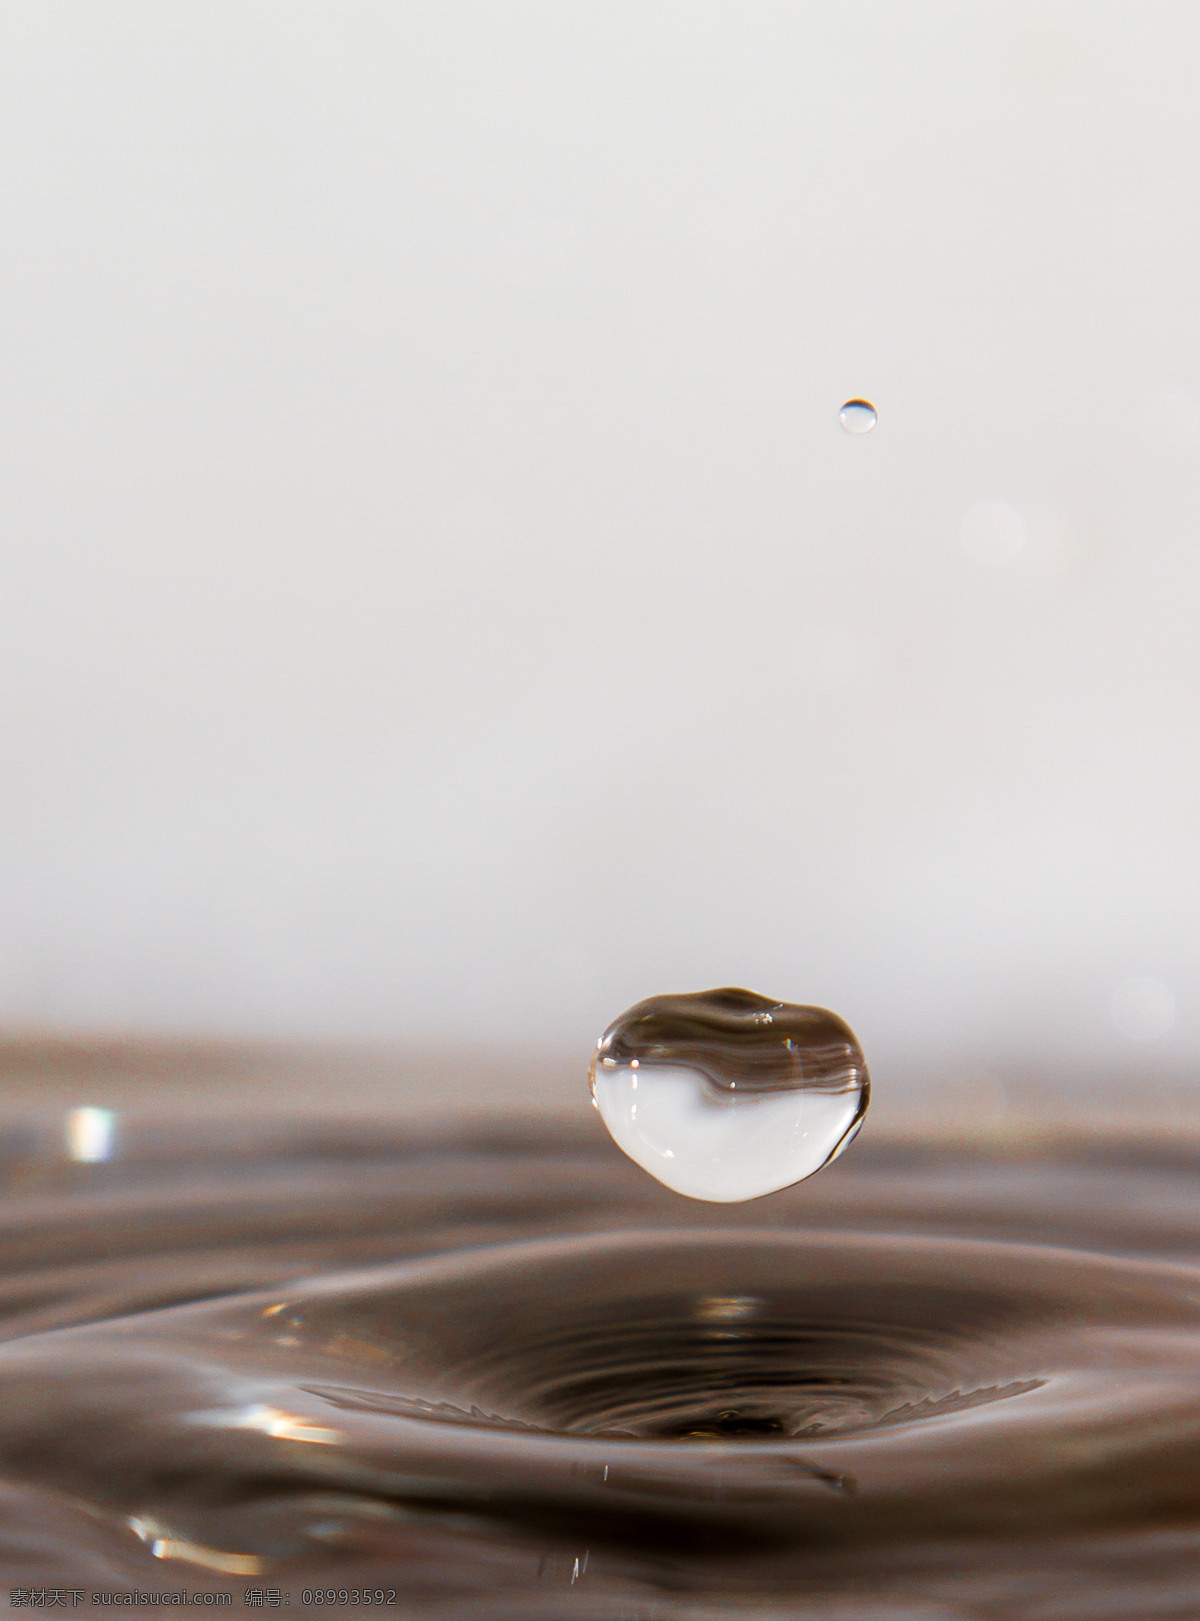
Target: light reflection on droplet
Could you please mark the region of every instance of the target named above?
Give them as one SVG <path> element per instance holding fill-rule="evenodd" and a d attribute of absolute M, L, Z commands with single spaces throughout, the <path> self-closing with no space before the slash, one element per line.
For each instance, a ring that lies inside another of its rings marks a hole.
<path fill-rule="evenodd" d="M 112 1157 L 114 1131 L 116 1118 L 114 1112 L 108 1109 L 88 1106 L 76 1108 L 68 1112 L 65 1123 L 65 1143 L 68 1157 L 79 1163 L 97 1163 L 106 1161 Z"/>
<path fill-rule="evenodd" d="M 858 436 L 867 434 L 876 426 L 878 415 L 876 409 L 870 401 L 856 397 L 844 403 L 839 413 L 839 421 L 843 429 L 850 434 Z"/>

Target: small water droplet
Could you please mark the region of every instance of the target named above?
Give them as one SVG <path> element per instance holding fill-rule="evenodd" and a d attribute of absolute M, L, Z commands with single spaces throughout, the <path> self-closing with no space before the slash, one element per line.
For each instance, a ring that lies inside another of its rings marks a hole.
<path fill-rule="evenodd" d="M 736 987 L 694 994 L 661 996 L 640 1002 L 611 1024 L 599 1041 L 590 1074 L 591 1094 L 614 1141 L 638 1164 L 676 1192 L 705 1201 L 732 1202 L 759 1197 L 811 1176 L 843 1151 L 860 1127 L 869 1099 L 869 1077 L 861 1049 L 849 1026 L 827 1009 L 781 1003 Z"/>
<path fill-rule="evenodd" d="M 856 398 L 846 401 L 839 412 L 839 420 L 842 427 L 846 432 L 858 436 L 867 434 L 876 426 L 878 415 L 875 407 L 868 400 Z"/>

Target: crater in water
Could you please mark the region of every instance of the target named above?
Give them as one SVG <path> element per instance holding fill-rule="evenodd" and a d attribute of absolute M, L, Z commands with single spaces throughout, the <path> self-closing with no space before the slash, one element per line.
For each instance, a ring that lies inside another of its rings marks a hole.
<path fill-rule="evenodd" d="M 111 1163 L 57 1165 L 27 1145 L 10 1154 L 0 1380 L 0 1565 L 16 1584 L 136 1589 L 227 1588 L 241 1606 L 250 1578 L 293 1595 L 315 1587 L 395 1589 L 401 1613 L 453 1617 L 896 1617 L 1193 1614 L 1200 1487 L 1200 1290 L 1195 1155 L 1185 1144 L 1013 1143 L 935 1152 L 870 1140 L 816 1182 L 746 1208 L 685 1205 L 631 1167 L 601 1134 L 400 1135 L 306 1130 L 293 1138 L 191 1134 L 185 1154 L 132 1125 Z"/>

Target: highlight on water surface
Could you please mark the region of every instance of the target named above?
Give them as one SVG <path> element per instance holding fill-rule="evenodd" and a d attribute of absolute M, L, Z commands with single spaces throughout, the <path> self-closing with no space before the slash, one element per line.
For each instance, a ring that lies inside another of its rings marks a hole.
<path fill-rule="evenodd" d="M 116 1117 L 112 1110 L 91 1106 L 84 1106 L 69 1110 L 64 1123 L 64 1138 L 67 1155 L 71 1160 L 81 1163 L 103 1163 L 112 1157 Z"/>
<path fill-rule="evenodd" d="M 593 1102 L 618 1146 L 645 1170 L 679 1194 L 711 1202 L 735 1202 L 760 1197 L 805 1179 L 839 1156 L 860 1128 L 869 1100 L 869 1075 L 861 1049 L 848 1024 L 826 1009 L 781 1002 L 744 989 L 727 987 L 700 993 L 658 996 L 638 1003 L 611 1024 L 597 1043 L 589 1074 Z"/>

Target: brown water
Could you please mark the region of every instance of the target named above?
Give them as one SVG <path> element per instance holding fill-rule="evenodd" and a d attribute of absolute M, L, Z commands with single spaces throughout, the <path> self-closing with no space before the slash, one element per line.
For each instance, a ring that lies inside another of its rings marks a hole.
<path fill-rule="evenodd" d="M 0 1569 L 10 1587 L 111 1591 L 229 1590 L 240 1612 L 248 1589 L 277 1588 L 293 1608 L 362 1609 L 348 1598 L 315 1607 L 313 1593 L 395 1592 L 389 1614 L 439 1617 L 702 1621 L 735 1616 L 843 1621 L 1194 1616 L 1200 1613 L 1200 1149 L 1169 1137 L 1031 1135 L 918 1145 L 874 1134 L 813 1181 L 747 1206 L 698 1206 L 652 1183 L 596 1130 L 514 1125 L 487 1133 L 370 1126 L 127 1126 L 110 1164 L 69 1165 L 53 1139 L 15 1126 L 0 1144 L 3 1168 L 0 1382 Z"/>

